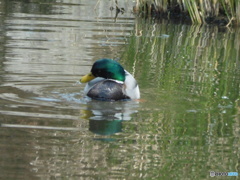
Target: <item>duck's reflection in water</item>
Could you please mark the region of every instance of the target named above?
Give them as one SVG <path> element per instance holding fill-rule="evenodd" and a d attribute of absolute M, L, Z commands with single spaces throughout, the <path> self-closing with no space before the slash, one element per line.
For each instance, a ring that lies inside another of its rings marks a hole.
<path fill-rule="evenodd" d="M 126 121 L 131 120 L 131 118 L 132 114 L 137 113 L 138 106 L 139 106 L 138 102 L 134 101 L 117 101 L 113 102 L 101 101 L 95 101 L 93 100 L 88 102 L 86 110 L 82 110 L 82 118 L 89 120 L 89 130 L 94 133 L 96 134 L 103 135 L 111 135 L 120 132 L 122 132 L 122 121 Z"/>

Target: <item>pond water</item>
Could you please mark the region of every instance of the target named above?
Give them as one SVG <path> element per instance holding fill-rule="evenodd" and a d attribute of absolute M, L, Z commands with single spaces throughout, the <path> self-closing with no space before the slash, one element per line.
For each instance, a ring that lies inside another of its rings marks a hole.
<path fill-rule="evenodd" d="M 119 8 L 124 8 L 124 12 L 116 13 L 115 1 L 91 1 L 63 0 L 39 1 L 14 0 L 12 1 L 0 0 L 0 146 L 1 154 L 0 161 L 0 179 L 192 179 L 210 179 L 209 171 L 222 172 L 239 172 L 240 104 L 239 99 L 240 77 L 240 29 L 224 28 L 176 24 L 165 21 L 158 22 L 135 17 L 131 12 L 134 4 L 130 1 L 122 1 L 118 3 Z M 118 60 L 125 68 L 135 76 L 140 86 L 141 101 L 107 102 L 95 101 L 83 96 L 84 85 L 79 82 L 80 77 L 90 71 L 92 63 L 99 58 L 110 58 Z"/>

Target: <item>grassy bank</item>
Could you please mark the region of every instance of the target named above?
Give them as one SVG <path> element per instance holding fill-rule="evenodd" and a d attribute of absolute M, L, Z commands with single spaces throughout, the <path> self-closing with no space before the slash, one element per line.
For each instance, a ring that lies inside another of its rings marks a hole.
<path fill-rule="evenodd" d="M 239 25 L 240 21 L 240 0 L 137 0 L 135 8 L 134 6 L 134 11 L 142 15 L 147 16 L 151 16 L 159 18 L 165 18 L 187 20 L 191 21 L 193 23 L 204 24 L 202 23 L 209 24 L 217 24 L 226 26 L 233 25 Z"/>

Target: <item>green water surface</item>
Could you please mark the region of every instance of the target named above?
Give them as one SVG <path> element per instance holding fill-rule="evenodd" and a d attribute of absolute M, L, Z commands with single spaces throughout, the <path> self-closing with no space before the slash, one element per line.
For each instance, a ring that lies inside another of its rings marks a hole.
<path fill-rule="evenodd" d="M 8 1 L 0 0 L 0 143 L 0 179 L 104 179 L 210 179 L 210 171 L 221 172 L 240 172 L 239 162 L 240 112 L 239 92 L 240 82 L 240 29 L 211 26 L 198 26 L 172 23 L 167 21 L 148 20 L 137 17 L 132 14 L 133 1 L 119 1 L 118 6 L 126 10 L 116 15 L 115 1 L 80 1 L 76 0 L 48 1 L 26 1 L 20 0 Z M 110 58 L 118 60 L 137 79 L 141 93 L 141 99 L 137 101 L 109 102 L 94 101 L 85 97 L 83 92 L 85 84 L 79 84 L 80 77 L 90 71 L 93 62 L 101 58 Z"/>

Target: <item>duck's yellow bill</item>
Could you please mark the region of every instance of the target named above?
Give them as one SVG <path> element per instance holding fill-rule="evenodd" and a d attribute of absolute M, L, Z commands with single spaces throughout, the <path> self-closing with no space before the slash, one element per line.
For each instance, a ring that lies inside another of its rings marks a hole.
<path fill-rule="evenodd" d="M 90 81 L 96 77 L 91 73 L 90 73 L 86 75 L 81 78 L 80 81 L 81 83 L 85 83 Z"/>

